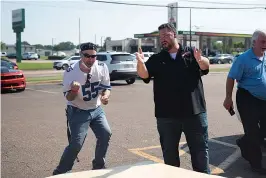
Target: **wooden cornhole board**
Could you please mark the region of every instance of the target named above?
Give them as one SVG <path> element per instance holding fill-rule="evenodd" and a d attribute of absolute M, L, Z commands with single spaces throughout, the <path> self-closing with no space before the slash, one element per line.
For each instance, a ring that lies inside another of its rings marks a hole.
<path fill-rule="evenodd" d="M 145 162 L 147 163 L 140 163 L 126 166 L 122 166 L 108 169 L 96 170 L 85 171 L 79 172 L 69 173 L 48 177 L 51 178 L 178 178 L 176 177 L 185 178 L 222 178 L 221 176 L 209 175 L 181 168 L 174 167 L 170 166 L 160 163 L 149 163 Z"/>

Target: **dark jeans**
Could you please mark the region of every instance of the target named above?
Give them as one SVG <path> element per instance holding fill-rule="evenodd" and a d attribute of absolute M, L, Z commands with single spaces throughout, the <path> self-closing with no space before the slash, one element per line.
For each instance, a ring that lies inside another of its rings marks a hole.
<path fill-rule="evenodd" d="M 262 156 L 261 145 L 263 137 L 266 135 L 266 130 L 262 130 L 265 128 L 266 116 L 266 101 L 260 100 L 256 98 L 247 91 L 241 88 L 240 87 L 237 91 L 236 98 L 237 108 L 240 115 L 244 130 L 244 136 L 239 140 L 238 144 L 240 147 L 242 154 L 243 157 L 250 163 L 252 167 L 261 167 Z"/>
<path fill-rule="evenodd" d="M 175 118 L 171 119 L 167 118 L 157 118 L 157 126 L 160 137 L 160 141 L 162 149 L 165 164 L 180 167 L 179 148 L 179 143 L 182 132 L 184 132 L 186 137 L 187 143 L 190 151 L 191 157 L 192 166 L 194 171 L 206 173 L 210 173 L 209 165 L 208 142 L 208 128 L 207 113 L 202 113 L 192 117 L 186 118 Z"/>
<path fill-rule="evenodd" d="M 109 144 L 109 142 L 111 135 L 111 131 L 104 113 L 102 107 L 98 107 L 98 108 L 86 111 L 85 110 L 81 110 L 75 107 L 69 106 L 67 108 L 67 117 L 69 124 L 71 135 L 71 140 L 69 144 L 65 149 L 62 156 L 58 166 L 55 171 L 56 174 L 65 173 L 71 170 L 73 166 L 75 160 L 82 147 L 87 134 L 89 126 L 90 126 L 95 135 L 97 139 L 95 154 L 95 157 L 93 161 L 93 169 L 100 169 L 105 167 L 105 158 Z"/>

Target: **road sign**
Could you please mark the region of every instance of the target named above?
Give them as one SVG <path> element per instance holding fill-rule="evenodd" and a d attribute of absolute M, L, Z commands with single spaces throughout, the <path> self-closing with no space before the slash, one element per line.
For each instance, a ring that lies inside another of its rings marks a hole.
<path fill-rule="evenodd" d="M 178 31 L 178 34 L 186 35 L 190 35 L 190 31 Z M 191 34 L 194 35 L 197 33 L 195 31 L 191 31 Z"/>
<path fill-rule="evenodd" d="M 144 36 L 144 34 L 134 34 L 134 38 L 143 38 Z"/>
<path fill-rule="evenodd" d="M 13 10 L 12 13 L 12 28 L 14 31 L 15 32 L 23 32 L 23 31 L 25 27 L 25 9 L 15 9 L 17 10 Z"/>
<path fill-rule="evenodd" d="M 20 63 L 22 58 L 21 53 L 21 32 L 23 32 L 25 27 L 25 9 L 17 9 L 12 11 L 12 28 L 13 30 L 16 34 L 16 59 L 17 63 Z"/>

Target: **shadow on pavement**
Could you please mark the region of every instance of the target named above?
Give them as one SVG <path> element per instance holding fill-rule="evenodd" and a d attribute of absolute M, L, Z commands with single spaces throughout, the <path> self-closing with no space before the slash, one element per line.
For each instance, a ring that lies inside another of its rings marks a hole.
<path fill-rule="evenodd" d="M 222 137 L 210 138 L 209 143 L 209 152 L 210 160 L 209 160 L 211 171 L 212 169 L 212 174 L 230 178 L 260 178 L 265 177 L 251 171 L 250 166 L 248 162 L 242 158 L 241 153 L 239 148 L 236 144 L 236 140 L 244 135 L 241 135 L 243 134 L 239 135 L 235 135 Z M 266 165 L 266 153 L 264 153 L 263 163 L 265 167 Z M 185 144 L 180 147 L 182 150 L 189 145 Z M 190 152 L 186 150 L 188 154 Z"/>
<path fill-rule="evenodd" d="M 229 159 L 228 161 L 232 162 L 224 169 L 224 173 L 217 174 L 220 176 L 231 178 L 260 178 L 264 177 L 265 178 L 265 175 L 260 175 L 256 173 L 252 172 L 250 166 L 248 162 L 242 158 L 241 153 L 242 152 L 239 152 L 239 155 L 231 160 Z M 236 148 L 232 150 L 231 154 L 232 156 L 232 153 L 238 150 L 240 151 L 240 149 L 239 148 L 236 144 L 236 141 L 237 139 L 242 137 L 244 135 L 240 134 L 242 135 L 235 135 L 222 137 L 212 138 L 212 140 L 217 141 L 218 141 L 230 144 L 237 146 Z M 210 163 L 213 162 L 214 157 L 210 154 Z M 263 162 L 264 166 L 266 166 L 266 158 L 264 155 Z"/>
<path fill-rule="evenodd" d="M 113 82 L 112 81 L 111 86 L 121 86 L 130 85 L 125 82 L 121 83 L 123 82 Z"/>
<path fill-rule="evenodd" d="M 12 90 L 1 90 L 1 94 L 5 94 L 14 93 L 20 93 L 24 91 L 18 90 L 14 90 L 16 89 Z"/>

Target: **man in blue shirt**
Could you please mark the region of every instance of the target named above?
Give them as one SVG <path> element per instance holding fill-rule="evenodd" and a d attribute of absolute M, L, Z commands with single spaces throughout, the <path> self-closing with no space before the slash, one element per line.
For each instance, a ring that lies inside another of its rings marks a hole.
<path fill-rule="evenodd" d="M 262 141 L 266 136 L 266 129 L 265 131 L 266 123 L 266 57 L 265 53 L 266 49 L 266 31 L 256 30 L 252 37 L 252 48 L 247 51 L 238 57 L 234 62 L 229 72 L 226 84 L 226 97 L 224 101 L 224 107 L 228 110 L 233 109 L 232 92 L 234 85 L 234 81 L 236 80 L 238 84 L 238 89 L 236 95 L 236 100 L 237 108 L 239 112 L 243 126 L 245 135 L 242 138 L 237 140 L 237 144 L 240 148 L 243 156 L 250 164 L 253 171 L 263 174 L 266 174 L 266 169 L 262 168 L 262 153 L 260 145 Z"/>

